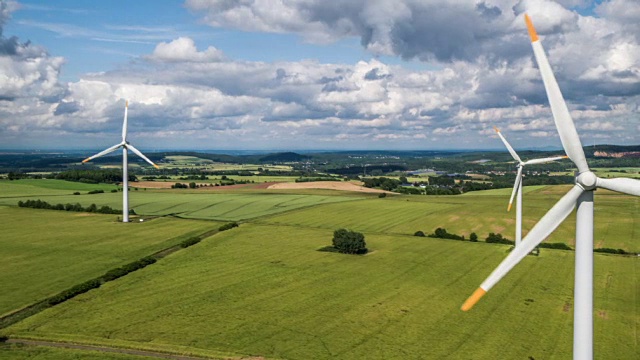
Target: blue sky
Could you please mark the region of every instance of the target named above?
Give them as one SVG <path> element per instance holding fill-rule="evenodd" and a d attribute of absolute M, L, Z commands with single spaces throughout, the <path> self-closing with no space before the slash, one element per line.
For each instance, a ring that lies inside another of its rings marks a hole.
<path fill-rule="evenodd" d="M 631 0 L 592 1 L 576 0 L 472 0 L 455 3 L 443 0 L 354 0 L 281 2 L 262 0 L 238 2 L 198 0 L 174 1 L 2 1 L 3 78 L 0 87 L 0 140 L 3 148 L 100 148 L 117 141 L 125 97 L 130 100 L 131 140 L 141 148 L 208 149 L 404 149 L 501 148 L 492 128 L 498 126 L 516 148 L 560 146 L 522 21 L 525 10 L 533 17 L 584 143 L 637 144 L 640 127 L 640 64 L 639 27 L 640 4 Z"/>

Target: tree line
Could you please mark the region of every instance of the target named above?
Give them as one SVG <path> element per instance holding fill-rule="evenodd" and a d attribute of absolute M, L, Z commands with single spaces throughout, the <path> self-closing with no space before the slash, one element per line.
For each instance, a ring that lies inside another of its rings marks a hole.
<path fill-rule="evenodd" d="M 28 208 L 52 210 L 64 211 L 81 212 L 97 213 L 106 214 L 120 214 L 122 211 L 110 207 L 105 205 L 99 207 L 95 204 L 92 204 L 87 207 L 83 207 L 80 203 L 72 204 L 71 203 L 63 204 L 59 203 L 54 205 L 42 200 L 38 199 L 39 200 L 33 200 L 19 201 L 17 206 Z M 135 215 L 135 211 L 131 208 L 128 212 L 132 215 Z"/>

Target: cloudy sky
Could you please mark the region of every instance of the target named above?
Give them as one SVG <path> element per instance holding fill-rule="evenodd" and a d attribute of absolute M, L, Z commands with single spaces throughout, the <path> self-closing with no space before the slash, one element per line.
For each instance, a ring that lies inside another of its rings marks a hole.
<path fill-rule="evenodd" d="M 560 147 L 523 20 L 525 11 L 533 18 L 584 144 L 640 144 L 640 3 L 636 0 L 587 1 L 581 0 L 207 0 L 166 1 L 0 0 L 0 149 L 99 149 L 118 142 L 125 100 L 129 99 L 130 141 L 143 150 L 176 149 L 245 149 L 276 150 L 324 149 L 500 149 L 502 145 L 491 129 L 497 125 L 516 148 Z"/>

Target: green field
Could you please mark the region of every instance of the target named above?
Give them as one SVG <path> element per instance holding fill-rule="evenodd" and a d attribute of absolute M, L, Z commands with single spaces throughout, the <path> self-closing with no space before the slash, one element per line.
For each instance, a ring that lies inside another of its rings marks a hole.
<path fill-rule="evenodd" d="M 142 223 L 132 223 L 128 224 L 116 223 L 114 215 L 92 215 L 84 213 L 73 213 L 45 210 L 10 208 L 0 206 L 0 216 L 3 220 L 2 235 L 0 239 L 0 271 L 3 275 L 0 279 L 0 288 L 2 292 L 0 299 L 0 316 L 43 299 L 81 282 L 94 278 L 115 267 L 120 266 L 178 243 L 187 237 L 217 228 L 221 223 L 163 218 L 156 219 Z"/>
<path fill-rule="evenodd" d="M 56 195 L 70 195 L 77 191 L 85 193 L 94 190 L 101 190 L 108 192 L 118 187 L 112 184 L 90 184 L 49 179 L 44 180 L 40 179 L 22 179 L 13 181 L 5 180 L 0 180 L 0 199 L 33 196 Z"/>
<path fill-rule="evenodd" d="M 510 239 L 514 239 L 515 227 L 515 211 L 507 213 L 506 209 L 510 192 L 509 188 L 482 192 L 474 192 L 459 196 L 414 196 L 390 197 L 383 199 L 371 199 L 338 204 L 330 204 L 274 216 L 258 219 L 257 222 L 268 224 L 290 224 L 307 227 L 331 229 L 345 227 L 360 231 L 397 234 L 412 234 L 419 230 L 430 234 L 438 227 L 445 227 L 449 232 L 467 236 L 474 231 L 482 240 L 491 232 L 500 233 Z M 596 247 L 620 248 L 635 252 L 640 251 L 640 245 L 635 234 L 640 234 L 640 199 L 636 197 L 618 195 L 611 192 L 599 191 L 596 195 L 596 220 L 595 243 Z M 554 187 L 530 187 L 525 187 L 523 219 L 524 235 L 566 191 L 570 187 L 564 186 Z M 575 215 L 571 215 L 548 239 L 547 242 L 562 242 L 573 246 L 575 242 Z"/>
<path fill-rule="evenodd" d="M 29 359 L 46 360 L 139 360 L 143 357 L 132 355 L 107 353 L 96 351 L 78 350 L 36 346 L 6 345 L 0 344 L 0 358 L 4 360 L 25 360 Z"/>
<path fill-rule="evenodd" d="M 459 306 L 506 254 L 507 246 L 398 236 L 367 234 L 367 243 L 373 252 L 360 257 L 315 251 L 330 242 L 331 230 L 281 226 L 243 225 L 237 229 L 218 234 L 193 247 L 169 256 L 155 265 L 129 275 L 30 318 L 3 331 L 12 336 L 183 352 L 187 344 L 193 354 L 228 352 L 272 358 L 303 359 L 389 359 L 426 358 L 481 359 L 514 358 L 565 359 L 571 355 L 573 252 L 544 250 L 541 257 L 528 257 L 469 313 L 460 312 Z M 596 255 L 595 353 L 611 359 L 629 359 L 638 357 L 638 336 L 635 331 L 639 321 L 635 299 L 640 295 L 637 258 Z"/>
<path fill-rule="evenodd" d="M 511 188 L 471 193 L 460 196 L 378 196 L 323 190 L 254 190 L 219 191 L 132 190 L 130 203 L 139 215 L 176 215 L 187 218 L 243 221 L 238 228 L 213 235 L 198 244 L 165 257 L 158 262 L 0 330 L 0 335 L 219 357 L 259 356 L 290 359 L 521 359 L 563 359 L 572 357 L 573 252 L 543 249 L 540 257 L 527 257 L 469 313 L 460 312 L 459 306 L 506 255 L 508 246 L 426 238 L 411 236 L 418 229 L 430 234 L 437 226 L 466 236 L 475 231 L 482 239 L 491 231 L 513 238 L 515 214 L 505 212 Z M 220 223 L 171 217 L 156 218 L 144 223 L 115 223 L 115 216 L 17 208 L 16 201 L 37 198 L 53 203 L 77 202 L 121 208 L 121 193 L 86 195 L 86 191 L 114 185 L 93 185 L 47 180 L 0 181 L 0 215 L 5 221 L 0 239 L 0 269 L 5 276 L 0 281 L 0 314 L 12 311 L 204 231 L 217 228 Z M 639 258 L 595 254 L 595 353 L 597 358 L 628 359 L 639 358 Z M 600 190 L 596 191 L 596 246 L 639 251 L 640 199 Z M 98 354 L 86 351 L 0 345 L 0 358 L 14 359 L 131 358 L 127 355 Z M 526 232 L 570 187 L 524 187 L 524 227 Z M 332 231 L 342 226 L 363 232 L 371 252 L 363 257 L 315 251 L 331 242 Z M 574 244 L 574 214 L 547 241 Z"/>
<path fill-rule="evenodd" d="M 175 215 L 185 218 L 216 220 L 226 221 L 231 220 L 243 220 L 266 215 L 284 212 L 320 204 L 355 200 L 366 197 L 341 196 L 334 191 L 331 195 L 309 195 L 275 192 L 246 192 L 242 193 L 162 190 L 148 191 L 139 190 L 129 192 L 130 208 L 134 209 L 137 214 L 154 216 L 167 215 Z M 116 209 L 122 209 L 122 193 L 112 193 L 72 195 L 74 191 L 81 189 L 95 189 L 101 186 L 69 182 L 58 183 L 58 180 L 33 180 L 25 184 L 14 181 L 0 181 L 0 205 L 16 206 L 19 200 L 40 199 L 51 204 L 79 203 L 86 207 L 93 203 L 99 206 L 106 205 Z M 70 190 L 60 190 L 51 187 L 55 185 Z"/>

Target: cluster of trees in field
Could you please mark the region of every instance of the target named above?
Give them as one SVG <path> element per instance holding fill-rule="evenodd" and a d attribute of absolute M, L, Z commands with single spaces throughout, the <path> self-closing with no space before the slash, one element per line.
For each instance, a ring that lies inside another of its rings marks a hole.
<path fill-rule="evenodd" d="M 85 208 L 80 203 L 72 204 L 71 203 L 63 204 L 59 203 L 54 205 L 42 200 L 38 199 L 39 200 L 33 200 L 19 201 L 17 206 L 22 207 L 40 209 L 64 211 L 81 212 L 85 212 L 107 214 L 120 214 L 122 211 L 110 207 L 105 205 L 99 207 L 95 204 L 92 204 Z M 129 212 L 130 214 L 135 215 L 135 212 L 132 208 Z"/>
<path fill-rule="evenodd" d="M 30 179 L 41 179 L 44 177 L 40 174 L 32 174 L 16 172 L 9 172 L 7 175 L 7 179 L 9 180 Z"/>
<path fill-rule="evenodd" d="M 410 185 L 405 177 L 401 177 L 398 179 L 394 179 L 385 177 L 371 178 L 366 178 L 362 179 L 364 187 L 373 188 L 378 188 L 384 190 L 407 194 L 413 194 L 418 195 L 422 194 L 431 195 L 456 195 L 462 193 L 460 186 L 456 185 L 454 179 L 450 177 L 445 176 L 443 177 L 429 177 L 428 182 L 417 182 Z"/>
<path fill-rule="evenodd" d="M 449 233 L 443 228 L 438 228 L 431 234 L 426 234 L 422 231 L 416 231 L 413 236 L 456 240 L 463 241 L 467 240 L 464 235 L 460 235 Z M 514 245 L 514 241 L 504 237 L 501 233 L 489 233 L 485 240 L 486 243 L 495 243 L 509 245 Z M 557 242 L 555 243 L 542 242 L 536 247 L 540 248 L 544 248 L 566 250 L 572 250 L 574 249 L 564 243 Z M 594 252 L 606 253 L 623 255 L 632 254 L 622 249 L 602 248 L 595 248 Z M 474 242 L 478 242 L 478 235 L 473 231 L 469 236 L 469 241 Z"/>
<path fill-rule="evenodd" d="M 365 254 L 369 251 L 367 250 L 366 245 L 364 234 L 342 228 L 341 229 L 335 230 L 332 242 L 333 247 L 342 253 L 349 254 Z"/>
<path fill-rule="evenodd" d="M 344 179 L 328 176 L 320 176 L 316 177 L 300 177 L 296 179 L 295 180 L 296 183 L 310 182 L 321 181 L 341 181 Z"/>
<path fill-rule="evenodd" d="M 364 234 L 342 228 L 334 231 L 332 241 L 332 245 L 321 248 L 319 251 L 332 252 L 337 252 L 347 254 L 354 254 L 359 255 L 366 254 L 368 251 L 366 244 Z"/>
<path fill-rule="evenodd" d="M 77 182 L 90 183 L 118 183 L 122 181 L 122 171 L 117 169 L 96 169 L 94 170 L 70 170 L 59 173 L 55 175 L 55 179 Z M 137 181 L 137 177 L 132 174 L 128 174 L 128 181 Z"/>
<path fill-rule="evenodd" d="M 435 238 L 456 240 L 463 241 L 467 240 L 464 235 L 459 235 L 447 232 L 446 228 L 438 228 L 431 234 L 427 235 L 422 231 L 418 231 L 414 233 L 414 236 Z M 490 243 L 498 243 L 511 245 L 515 242 L 506 238 L 501 234 L 499 233 L 489 233 L 489 235 L 485 238 L 485 242 Z M 469 241 L 474 242 L 478 242 L 478 237 L 476 233 L 472 232 L 469 236 Z"/>

